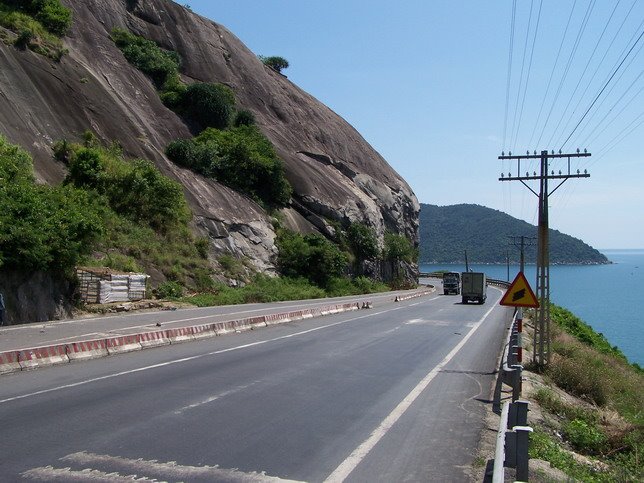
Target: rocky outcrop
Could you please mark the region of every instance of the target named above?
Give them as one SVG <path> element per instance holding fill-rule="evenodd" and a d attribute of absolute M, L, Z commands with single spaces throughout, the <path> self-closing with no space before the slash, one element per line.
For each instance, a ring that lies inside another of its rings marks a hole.
<path fill-rule="evenodd" d="M 34 322 L 65 319 L 70 317 L 72 313 L 71 301 L 74 293 L 75 285 L 67 279 L 57 274 L 41 272 L 26 273 L 14 270 L 10 271 L 4 270 L 0 273 L 0 291 L 3 295 L 5 304 L 5 325 L 11 325 L 27 321 Z"/>
<path fill-rule="evenodd" d="M 164 0 L 102 0 L 62 1 L 73 10 L 73 27 L 64 43 L 69 52 L 58 63 L 29 51 L 0 43 L 0 131 L 13 143 L 22 145 L 32 153 L 37 177 L 42 182 L 59 183 L 65 175 L 64 166 L 52 159 L 51 144 L 58 139 L 77 139 L 81 132 L 91 128 L 103 141 L 118 141 L 128 156 L 152 159 L 165 174 L 181 181 L 195 217 L 195 228 L 210 237 L 213 253 L 229 252 L 250 257 L 260 270 L 271 271 L 275 251 L 273 226 L 267 213 L 250 199 L 210 179 L 206 179 L 173 164 L 163 154 L 168 141 L 193 135 L 182 119 L 163 105 L 153 84 L 144 74 L 128 63 L 108 35 L 115 26 L 127 29 L 181 54 L 183 81 L 220 82 L 230 87 L 235 93 L 239 107 L 253 112 L 260 128 L 273 143 L 286 168 L 287 176 L 294 189 L 292 206 L 284 210 L 282 221 L 294 229 L 332 234 L 332 225 L 360 221 L 374 227 L 381 238 L 387 229 L 402 234 L 417 243 L 419 204 L 409 186 L 365 140 L 346 121 L 280 74 L 266 66 L 227 29 L 173 2 Z"/>

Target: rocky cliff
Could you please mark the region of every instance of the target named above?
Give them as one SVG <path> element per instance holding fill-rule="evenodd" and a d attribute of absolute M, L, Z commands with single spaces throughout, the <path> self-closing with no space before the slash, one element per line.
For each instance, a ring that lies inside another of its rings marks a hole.
<path fill-rule="evenodd" d="M 300 231 L 318 231 L 332 236 L 334 223 L 363 222 L 374 228 L 381 239 L 386 229 L 402 234 L 417 243 L 419 204 L 409 186 L 365 140 L 346 121 L 280 74 L 266 66 L 227 29 L 173 2 L 164 0 L 63 0 L 63 4 L 73 10 L 73 27 L 63 42 L 70 52 L 57 62 L 32 52 L 0 43 L 0 131 L 10 142 L 22 145 L 32 153 L 38 181 L 52 184 L 60 182 L 65 175 L 65 166 L 52 158 L 51 145 L 59 139 L 77 140 L 82 131 L 90 129 L 103 141 L 120 143 L 126 155 L 150 159 L 167 175 L 181 182 L 193 212 L 195 228 L 210 238 L 212 255 L 228 252 L 249 257 L 261 271 L 272 271 L 275 234 L 268 214 L 251 199 L 212 180 L 201 177 L 170 162 L 163 153 L 170 140 L 193 136 L 183 120 L 163 105 L 153 84 L 147 76 L 128 63 L 108 35 L 116 26 L 157 42 L 161 47 L 178 52 L 182 60 L 181 75 L 186 84 L 197 81 L 222 83 L 234 90 L 238 107 L 252 112 L 260 129 L 272 142 L 285 165 L 287 177 L 293 187 L 294 195 L 290 206 L 282 210 L 284 224 Z"/>

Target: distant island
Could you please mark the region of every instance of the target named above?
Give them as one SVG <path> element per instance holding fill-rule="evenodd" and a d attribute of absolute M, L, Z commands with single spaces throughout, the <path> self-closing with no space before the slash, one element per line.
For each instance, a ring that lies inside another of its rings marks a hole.
<path fill-rule="evenodd" d="M 506 263 L 506 253 L 512 263 L 518 263 L 520 255 L 519 249 L 514 247 L 510 238 L 519 236 L 534 237 L 533 245 L 525 248 L 525 260 L 527 264 L 536 263 L 536 245 L 537 227 L 500 211 L 474 204 L 464 204 L 445 206 L 422 204 L 419 219 L 420 227 L 419 263 L 464 263 L 466 250 L 469 263 L 484 263 L 495 264 Z M 550 264 L 611 264 L 607 257 L 581 240 L 552 229 L 550 229 Z"/>

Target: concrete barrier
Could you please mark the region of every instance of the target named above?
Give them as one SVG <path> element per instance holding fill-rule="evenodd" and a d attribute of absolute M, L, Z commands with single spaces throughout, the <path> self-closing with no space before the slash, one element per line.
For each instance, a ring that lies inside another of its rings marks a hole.
<path fill-rule="evenodd" d="M 283 323 L 289 322 L 292 320 L 291 313 L 284 313 L 280 314 L 271 314 L 265 316 L 265 322 L 267 326 L 276 325 Z"/>
<path fill-rule="evenodd" d="M 105 339 L 106 346 L 109 354 L 110 355 L 118 353 L 123 353 L 130 352 L 143 349 L 138 340 L 138 334 L 129 335 L 116 337 Z"/>
<path fill-rule="evenodd" d="M 170 341 L 171 344 L 174 344 L 189 341 L 194 339 L 192 332 L 191 327 L 184 328 L 168 329 L 166 332 L 166 336 Z"/>
<path fill-rule="evenodd" d="M 212 324 L 213 327 L 217 336 L 224 335 L 235 332 L 235 327 L 233 321 L 228 321 L 230 322 L 221 322 Z"/>
<path fill-rule="evenodd" d="M 255 329 L 262 328 L 267 326 L 266 321 L 264 316 L 256 316 L 258 317 L 253 317 L 248 319 L 251 327 L 251 329 Z"/>
<path fill-rule="evenodd" d="M 18 351 L 9 351 L 0 353 L 0 374 L 9 373 L 18 371 L 22 370 L 19 362 Z"/>
<path fill-rule="evenodd" d="M 46 366 L 64 363 L 68 363 L 69 359 L 67 355 L 67 344 L 59 344 L 61 345 L 56 345 L 26 349 L 18 351 L 18 360 L 22 369 L 23 370 L 36 368 L 42 366 Z"/>
<path fill-rule="evenodd" d="M 398 302 L 407 300 L 427 295 L 428 295 L 434 292 L 432 291 L 424 291 L 420 292 L 416 292 L 412 294 L 406 295 L 399 295 L 395 296 L 394 302 Z"/>
<path fill-rule="evenodd" d="M 234 328 L 236 332 L 242 332 L 252 330 L 252 326 L 250 320 L 251 319 L 245 318 L 247 319 L 243 319 L 232 321 L 233 325 Z"/>
<path fill-rule="evenodd" d="M 138 334 L 137 333 L 138 341 L 142 348 L 156 347 L 161 346 L 168 345 L 172 342 L 167 337 L 166 331 L 156 331 L 152 332 L 149 332 Z"/>
<path fill-rule="evenodd" d="M 213 337 L 218 336 L 215 328 L 215 324 L 207 324 L 205 325 L 196 326 L 192 327 L 192 335 L 195 340 Z"/>
<path fill-rule="evenodd" d="M 106 342 L 103 338 L 99 340 L 95 340 L 67 343 L 67 355 L 70 361 L 79 360 L 86 360 L 96 358 L 104 357 L 108 355 Z"/>

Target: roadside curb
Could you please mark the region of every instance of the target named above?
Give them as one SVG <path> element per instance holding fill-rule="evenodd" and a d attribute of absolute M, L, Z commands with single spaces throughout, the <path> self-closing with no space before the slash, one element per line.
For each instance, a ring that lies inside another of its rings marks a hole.
<path fill-rule="evenodd" d="M 423 296 L 428 295 L 434 292 L 434 290 L 427 290 L 429 291 L 418 292 L 413 294 L 402 296 L 396 296 L 394 300 L 394 302 L 406 301 L 407 300 Z"/>
<path fill-rule="evenodd" d="M 87 360 L 156 347 L 253 330 L 289 322 L 357 310 L 371 308 L 371 302 L 354 302 L 342 304 L 253 317 L 236 320 L 164 330 L 157 330 L 131 334 L 31 348 L 0 352 L 0 374 L 10 373 L 81 360 Z M 422 291 L 410 295 L 394 297 L 396 302 L 431 294 L 434 291 Z"/>

